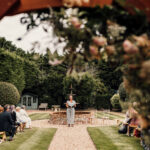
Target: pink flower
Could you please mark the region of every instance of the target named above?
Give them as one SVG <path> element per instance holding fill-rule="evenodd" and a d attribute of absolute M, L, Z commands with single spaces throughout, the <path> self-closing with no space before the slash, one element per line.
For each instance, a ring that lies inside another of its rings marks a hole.
<path fill-rule="evenodd" d="M 115 52 L 115 47 L 112 45 L 106 47 L 106 51 L 108 55 L 113 55 Z"/>
<path fill-rule="evenodd" d="M 94 45 L 90 45 L 89 50 L 90 48 L 90 54 L 94 56 L 98 55 L 98 47 Z"/>
<path fill-rule="evenodd" d="M 132 44 L 129 40 L 125 40 L 123 44 L 124 51 L 129 54 L 134 54 L 138 52 L 139 52 L 138 46 L 137 48 L 133 43 Z"/>
<path fill-rule="evenodd" d="M 78 6 L 82 6 L 82 0 L 74 0 L 74 4 Z"/>
<path fill-rule="evenodd" d="M 105 37 L 101 37 L 95 36 L 94 38 L 93 36 L 93 41 L 96 45 L 101 46 L 103 46 L 107 44 L 107 39 Z"/>
<path fill-rule="evenodd" d="M 141 36 L 134 36 L 134 38 L 136 41 L 138 46 L 145 47 L 143 46 L 148 46 L 149 44 L 148 38 L 147 35 L 143 35 Z"/>
<path fill-rule="evenodd" d="M 83 1 L 83 3 L 87 4 L 91 1 L 89 0 L 81 0 Z"/>
<path fill-rule="evenodd" d="M 77 17 L 72 17 L 70 20 L 71 24 L 76 28 L 79 29 L 81 25 L 81 23 Z"/>
<path fill-rule="evenodd" d="M 49 60 L 49 64 L 53 66 L 55 66 L 61 64 L 63 61 L 62 60 L 54 59 L 54 61 Z"/>

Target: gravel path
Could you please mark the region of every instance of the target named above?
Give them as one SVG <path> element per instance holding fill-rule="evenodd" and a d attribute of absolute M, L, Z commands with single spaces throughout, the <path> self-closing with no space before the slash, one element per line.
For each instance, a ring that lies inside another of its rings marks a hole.
<path fill-rule="evenodd" d="M 116 125 L 116 121 L 110 120 L 109 120 L 106 122 L 104 122 L 100 119 L 99 119 L 96 125 L 76 125 L 73 127 L 68 127 L 65 125 L 52 125 L 48 123 L 48 120 L 43 120 L 33 121 L 32 124 L 33 127 L 46 128 L 57 128 L 56 134 L 55 135 L 50 145 L 48 150 L 96 150 L 95 146 L 92 141 L 87 131 L 87 127 L 104 126 Z"/>
<path fill-rule="evenodd" d="M 58 129 L 55 135 L 53 140 L 50 145 L 49 150 L 96 150 L 96 149 L 87 131 L 87 128 L 84 126 L 74 126 L 76 127 L 71 128 L 73 127 L 67 128 L 69 127 L 58 128 Z"/>

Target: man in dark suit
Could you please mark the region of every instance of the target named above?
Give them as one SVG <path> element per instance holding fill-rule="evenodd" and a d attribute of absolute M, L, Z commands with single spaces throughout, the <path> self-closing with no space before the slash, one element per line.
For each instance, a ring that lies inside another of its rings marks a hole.
<path fill-rule="evenodd" d="M 9 105 L 5 105 L 4 108 L 4 112 L 0 114 L 0 131 L 5 131 L 8 135 L 9 133 L 10 138 L 9 141 L 12 141 L 15 133 L 15 129 L 16 130 L 14 125 L 13 124 L 13 123 L 10 112 L 9 113 L 9 108 L 10 106 Z"/>

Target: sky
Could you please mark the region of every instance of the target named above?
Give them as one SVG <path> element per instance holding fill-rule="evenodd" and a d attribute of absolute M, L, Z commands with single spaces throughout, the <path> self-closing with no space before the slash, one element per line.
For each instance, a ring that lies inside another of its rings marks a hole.
<path fill-rule="evenodd" d="M 13 42 L 12 43 L 16 45 L 19 48 L 21 48 L 26 51 L 30 51 L 32 47 L 32 43 L 36 41 L 40 41 L 41 44 L 39 48 L 38 46 L 35 51 L 40 53 L 44 53 L 46 49 L 46 47 L 49 47 L 52 52 L 54 52 L 56 48 L 53 43 L 53 41 L 57 41 L 57 39 L 53 39 L 53 35 L 52 28 L 49 29 L 51 30 L 49 35 L 45 34 L 47 33 L 43 31 L 42 26 L 38 27 L 39 28 L 34 29 L 31 31 L 25 36 L 24 37 L 23 35 L 27 32 L 26 31 L 26 26 L 21 24 L 20 22 L 20 18 L 24 15 L 22 14 L 18 14 L 20 15 L 17 15 L 9 17 L 5 17 L 1 20 L 0 21 L 0 37 L 5 37 L 7 41 L 8 40 Z M 62 48 L 64 44 L 59 44 L 61 45 L 57 45 L 58 53 L 62 53 Z M 23 40 L 19 41 L 18 42 L 17 38 L 22 37 L 22 35 L 23 37 Z M 51 42 L 48 41 L 52 40 L 51 41 Z"/>

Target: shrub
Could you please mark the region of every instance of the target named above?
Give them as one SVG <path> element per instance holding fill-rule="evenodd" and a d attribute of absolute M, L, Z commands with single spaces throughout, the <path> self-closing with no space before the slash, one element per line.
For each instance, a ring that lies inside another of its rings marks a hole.
<path fill-rule="evenodd" d="M 25 82 L 24 71 L 23 66 L 24 68 L 24 59 L 23 59 L 15 54 L 15 53 L 10 52 L 0 48 L 0 61 L 1 59 L 0 64 L 0 81 L 4 82 L 8 82 L 11 83 L 16 86 L 20 93 L 22 93 L 23 90 L 25 86 Z"/>
<path fill-rule="evenodd" d="M 122 82 L 119 87 L 119 92 L 120 100 L 125 101 L 128 99 L 128 95 L 124 86 L 124 83 Z"/>
<path fill-rule="evenodd" d="M 40 72 L 37 65 L 33 62 L 31 61 L 25 60 L 24 63 L 24 67 L 25 81 L 25 89 L 32 89 L 32 88 L 37 86 L 39 82 L 39 76 Z"/>
<path fill-rule="evenodd" d="M 20 99 L 20 95 L 17 89 L 13 84 L 5 82 L 0 82 L 0 103 L 1 105 L 10 104 L 16 104 L 18 103 Z"/>
<path fill-rule="evenodd" d="M 114 94 L 111 99 L 111 103 L 114 109 L 121 110 L 120 99 L 119 94 Z"/>
<path fill-rule="evenodd" d="M 97 110 L 98 108 L 98 110 L 101 109 L 110 109 L 110 104 L 111 106 L 110 101 L 111 95 L 109 94 L 97 94 L 95 100 L 95 104 L 94 104 Z"/>
<path fill-rule="evenodd" d="M 84 73 L 82 74 L 78 74 L 70 76 L 65 77 L 63 82 L 64 84 L 64 93 L 67 99 L 68 99 L 68 95 L 70 92 L 70 87 L 72 83 L 73 89 L 73 93 L 77 95 L 75 95 L 75 100 L 79 103 L 81 104 L 77 107 L 84 108 L 82 109 L 87 108 L 93 106 L 94 103 L 93 98 L 93 93 L 95 89 L 96 82 L 93 77 L 93 76 L 88 73 Z"/>

